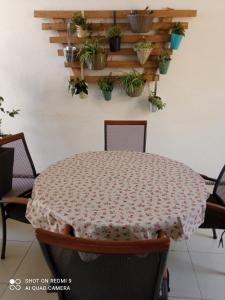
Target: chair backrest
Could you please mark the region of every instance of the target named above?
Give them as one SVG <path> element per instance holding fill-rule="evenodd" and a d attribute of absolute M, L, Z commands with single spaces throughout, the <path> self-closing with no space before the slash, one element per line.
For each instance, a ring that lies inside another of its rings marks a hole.
<path fill-rule="evenodd" d="M 146 146 L 146 139 L 147 121 L 131 121 L 125 120 L 127 121 L 115 120 L 105 120 L 104 125 L 105 146 L 105 150 L 127 150 L 141 152 L 145 152 Z"/>
<path fill-rule="evenodd" d="M 71 278 L 70 291 L 61 291 L 60 294 L 62 300 L 106 300 L 127 300 L 153 300 L 159 299 L 159 291 L 166 265 L 167 256 L 170 242 L 168 238 L 163 237 L 156 240 L 128 241 L 88 240 L 50 232 L 40 229 L 36 229 L 36 236 L 39 241 L 46 260 L 55 278 Z M 96 259 L 87 262 L 81 259 L 80 254 L 83 253 L 101 254 Z"/>
<path fill-rule="evenodd" d="M 37 175 L 32 159 L 27 146 L 25 138 L 23 133 L 19 133 L 14 135 L 13 135 L 0 139 L 0 147 L 13 148 L 14 150 L 13 176 L 13 189 L 16 191 L 15 194 L 17 196 L 21 193 L 25 192 L 27 190 L 32 188 L 34 179 Z"/>
<path fill-rule="evenodd" d="M 216 181 L 213 192 L 213 195 L 217 197 L 223 204 L 224 206 L 225 204 L 225 165 L 224 165 Z"/>

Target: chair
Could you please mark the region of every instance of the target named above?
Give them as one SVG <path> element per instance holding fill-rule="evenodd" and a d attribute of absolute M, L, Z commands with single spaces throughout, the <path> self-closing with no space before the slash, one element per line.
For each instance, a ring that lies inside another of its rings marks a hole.
<path fill-rule="evenodd" d="M 146 139 L 147 121 L 124 121 L 114 120 L 116 121 L 109 120 L 105 120 L 104 125 L 105 147 L 105 151 L 109 150 L 113 151 L 114 150 L 127 150 L 141 152 L 145 152 L 146 146 Z"/>
<path fill-rule="evenodd" d="M 41 229 L 36 229 L 36 236 L 41 246 L 43 253 L 54 278 L 71 278 L 70 291 L 59 291 L 59 300 L 106 300 L 152 300 L 164 300 L 168 299 L 168 293 L 167 278 L 163 277 L 166 266 L 167 257 L 170 240 L 166 237 L 162 237 L 156 240 L 129 241 L 89 240 L 74 237 L 67 235 L 49 232 Z M 80 258 L 79 252 L 102 254 L 93 260 L 86 262 Z"/>
<path fill-rule="evenodd" d="M 212 193 L 209 197 L 207 201 L 207 205 L 206 210 L 204 223 L 201 226 L 201 228 L 213 228 L 213 236 L 215 240 L 217 238 L 215 229 L 225 229 L 225 165 L 224 165 L 217 179 L 215 179 L 208 177 L 204 175 L 201 175 L 204 179 L 210 182 L 214 182 L 214 188 Z"/>
<path fill-rule="evenodd" d="M 14 148 L 13 178 L 12 183 L 12 189 L 8 193 L 0 195 L 0 201 L 2 221 L 3 239 L 2 246 L 1 259 L 5 259 L 6 239 L 6 220 L 10 218 L 25 223 L 30 223 L 25 217 L 26 205 L 28 201 L 26 198 L 30 197 L 34 181 L 37 176 L 37 174 L 31 157 L 26 143 L 25 138 L 23 132 L 15 135 L 9 136 L 3 139 L 0 139 L 0 147 L 5 148 Z M 22 198 L 15 198 L 17 197 L 24 197 Z"/>

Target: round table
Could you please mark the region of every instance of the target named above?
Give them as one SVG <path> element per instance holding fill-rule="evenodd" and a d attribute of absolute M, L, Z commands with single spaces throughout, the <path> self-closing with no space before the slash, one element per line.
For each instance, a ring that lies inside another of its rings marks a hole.
<path fill-rule="evenodd" d="M 203 223 L 208 193 L 203 179 L 189 167 L 179 162 L 154 154 L 124 151 L 105 151 L 76 154 L 49 167 L 36 178 L 34 186 L 32 200 L 28 204 L 26 216 L 35 228 L 41 228 L 55 232 L 61 232 L 66 223 L 74 228 L 76 237 L 95 239 L 149 239 L 155 237 L 156 232 L 161 229 L 175 240 L 189 238 L 194 231 Z"/>

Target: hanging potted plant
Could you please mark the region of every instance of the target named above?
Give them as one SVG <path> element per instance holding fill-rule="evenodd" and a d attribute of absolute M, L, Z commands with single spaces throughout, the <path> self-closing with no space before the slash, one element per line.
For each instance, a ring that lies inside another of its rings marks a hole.
<path fill-rule="evenodd" d="M 110 74 L 102 79 L 101 78 L 98 82 L 98 86 L 101 90 L 105 100 L 109 101 L 110 100 L 111 100 L 112 91 L 114 87 L 114 81 L 111 75 L 111 72 Z"/>
<path fill-rule="evenodd" d="M 134 50 L 137 54 L 138 59 L 141 65 L 145 64 L 147 61 L 153 48 L 152 43 L 148 41 L 143 41 L 134 45 Z"/>
<path fill-rule="evenodd" d="M 13 168 L 14 156 L 14 148 L 10 148 L 2 147 L 0 145 L 0 194 L 0 198 L 12 189 Z M 4 100 L 3 97 L 0 97 L 0 112 L 7 115 L 11 117 L 15 117 L 19 112 L 19 110 L 15 110 L 9 111 L 4 109 L 3 104 Z M 7 135 L 8 134 L 3 134 L 1 127 L 2 121 L 1 117 L 0 120 L 0 139 L 4 139 Z"/>
<path fill-rule="evenodd" d="M 137 33 L 145 33 L 149 32 L 153 19 L 153 11 L 149 10 L 149 7 L 146 7 L 144 11 L 131 11 L 130 15 L 129 13 L 128 15 L 128 19 L 130 26 L 132 32 Z"/>
<path fill-rule="evenodd" d="M 179 47 L 182 40 L 185 35 L 185 30 L 181 23 L 180 22 L 176 22 L 173 27 L 172 29 L 171 38 L 171 49 L 177 50 Z"/>
<path fill-rule="evenodd" d="M 72 46 L 71 41 L 71 36 L 72 32 L 71 27 L 71 22 L 70 20 L 67 24 L 67 37 L 68 43 L 66 47 L 64 49 L 64 54 L 66 58 L 67 63 L 72 63 L 79 59 L 78 58 L 78 49 L 74 46 Z"/>
<path fill-rule="evenodd" d="M 81 63 L 85 63 L 89 70 L 101 70 L 105 68 L 107 60 L 107 56 L 105 50 L 100 44 L 98 40 L 94 41 L 86 41 L 81 47 L 79 51 L 79 58 Z"/>
<path fill-rule="evenodd" d="M 71 29 L 74 34 L 76 32 L 78 38 L 84 38 L 89 36 L 89 30 L 90 24 L 88 24 L 86 18 L 85 19 L 82 15 L 76 14 L 72 17 L 71 22 Z"/>
<path fill-rule="evenodd" d="M 119 26 L 115 25 L 109 29 L 107 33 L 109 44 L 110 50 L 111 52 L 115 52 L 120 51 L 121 39 L 121 30 Z"/>
<path fill-rule="evenodd" d="M 162 97 L 157 96 L 157 81 L 155 81 L 155 85 L 153 93 L 150 89 L 148 100 L 150 107 L 150 112 L 157 112 L 158 110 L 162 110 L 166 105 L 167 104 L 163 102 L 161 98 Z"/>
<path fill-rule="evenodd" d="M 127 73 L 120 77 L 120 81 L 122 86 L 126 92 L 128 96 L 133 97 L 138 97 L 142 94 L 146 81 L 144 78 L 144 75 L 135 70 L 134 70 L 131 72 Z"/>
<path fill-rule="evenodd" d="M 88 94 L 88 87 L 87 83 L 83 80 L 79 78 L 74 79 L 76 80 L 72 79 L 69 82 L 68 91 L 72 93 L 71 94 L 72 96 L 77 95 L 82 99 L 86 98 Z"/>
<path fill-rule="evenodd" d="M 167 73 L 171 59 L 170 55 L 168 50 L 162 50 L 160 53 L 159 58 L 158 56 L 159 62 L 159 68 L 160 74 L 167 74 Z"/>

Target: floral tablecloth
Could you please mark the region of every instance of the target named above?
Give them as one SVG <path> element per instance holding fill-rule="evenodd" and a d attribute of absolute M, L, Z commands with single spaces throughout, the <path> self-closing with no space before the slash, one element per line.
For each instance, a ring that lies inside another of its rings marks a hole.
<path fill-rule="evenodd" d="M 76 237 L 95 239 L 149 239 L 155 237 L 156 232 L 161 229 L 175 240 L 189 238 L 204 220 L 206 201 L 208 195 L 204 181 L 198 174 L 184 164 L 158 155 L 145 153 L 121 151 L 109 151 L 105 152 L 91 152 L 78 154 L 52 165 L 39 175 L 35 181 L 32 198 L 28 205 L 26 216 L 33 226 L 56 232 L 61 232 L 66 223 L 74 228 Z"/>

